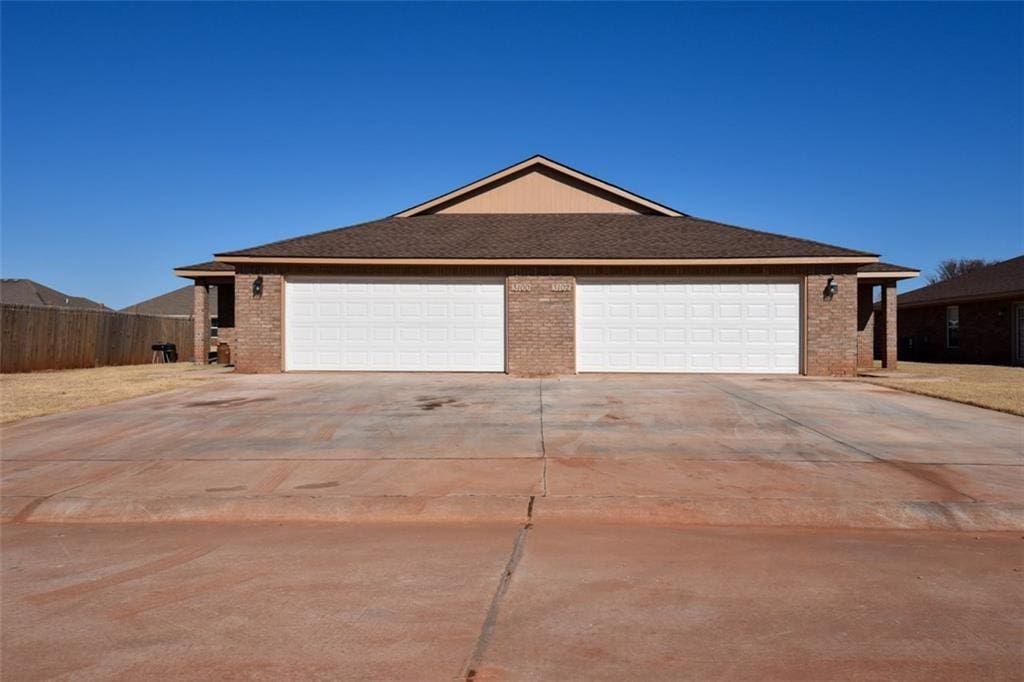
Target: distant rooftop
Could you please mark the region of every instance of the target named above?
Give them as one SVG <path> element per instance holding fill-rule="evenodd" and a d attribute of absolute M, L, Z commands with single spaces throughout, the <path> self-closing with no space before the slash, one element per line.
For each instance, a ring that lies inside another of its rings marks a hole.
<path fill-rule="evenodd" d="M 111 310 L 104 305 L 85 297 L 73 296 L 56 290 L 29 279 L 5 278 L 0 281 L 0 303 L 7 304 L 50 307 L 62 307 L 97 310 Z"/>
<path fill-rule="evenodd" d="M 166 316 L 189 317 L 193 314 L 194 288 L 191 283 L 182 287 L 158 296 L 140 302 L 121 309 L 120 312 Z M 209 308 L 211 316 L 217 316 L 217 303 L 218 297 L 214 295 L 209 295 Z"/>
<path fill-rule="evenodd" d="M 1024 254 L 998 263 L 977 269 L 962 275 L 911 291 L 898 296 L 899 305 L 913 305 L 970 299 L 996 298 L 1020 295 L 1024 296 Z"/>

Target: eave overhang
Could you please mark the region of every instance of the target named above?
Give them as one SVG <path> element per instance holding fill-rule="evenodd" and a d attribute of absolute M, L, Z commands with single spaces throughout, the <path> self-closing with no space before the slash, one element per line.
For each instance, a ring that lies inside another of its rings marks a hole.
<path fill-rule="evenodd" d="M 918 277 L 920 274 L 920 270 L 907 270 L 905 271 L 873 272 L 858 272 L 858 279 L 863 280 L 900 280 Z"/>

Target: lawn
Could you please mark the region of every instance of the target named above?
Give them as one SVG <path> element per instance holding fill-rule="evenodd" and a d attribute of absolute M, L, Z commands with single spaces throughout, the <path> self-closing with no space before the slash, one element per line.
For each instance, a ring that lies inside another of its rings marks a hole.
<path fill-rule="evenodd" d="M 895 372 L 877 369 L 862 373 L 862 380 L 900 390 L 930 396 L 1024 416 L 1024 368 L 984 365 L 901 362 Z"/>
<path fill-rule="evenodd" d="M 85 408 L 184 387 L 230 371 L 217 367 L 202 367 L 186 362 L 171 364 L 155 364 L 0 374 L 0 424 L 31 417 Z"/>

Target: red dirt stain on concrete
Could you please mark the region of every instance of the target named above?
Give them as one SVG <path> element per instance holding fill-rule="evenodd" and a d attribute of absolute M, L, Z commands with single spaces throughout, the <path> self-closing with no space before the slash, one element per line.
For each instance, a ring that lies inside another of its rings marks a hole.
<path fill-rule="evenodd" d="M 327 442 L 332 439 L 337 429 L 337 424 L 328 424 L 319 429 L 313 438 L 314 442 Z"/>
<path fill-rule="evenodd" d="M 271 397 L 255 398 L 236 397 L 202 401 L 189 402 L 184 404 L 187 407 L 234 407 L 246 405 L 253 403 L 271 401 L 275 399 Z"/>
<path fill-rule="evenodd" d="M 262 576 L 256 573 L 242 578 L 219 578 L 202 584 L 184 588 L 176 586 L 172 589 L 163 589 L 149 593 L 117 610 L 113 611 L 109 614 L 110 618 L 117 620 L 126 619 L 141 613 L 190 599 L 211 592 L 216 592 L 249 582 Z"/>
<path fill-rule="evenodd" d="M 35 605 L 41 605 L 56 601 L 78 597 L 99 590 L 142 578 L 188 563 L 208 554 L 214 550 L 216 546 L 201 546 L 177 552 L 158 560 L 96 579 L 72 585 L 55 590 L 39 593 L 25 597 L 25 601 Z"/>
<path fill-rule="evenodd" d="M 279 465 L 265 478 L 254 486 L 253 491 L 260 494 L 269 494 L 274 492 L 288 477 L 299 465 L 299 462 L 287 462 Z"/>

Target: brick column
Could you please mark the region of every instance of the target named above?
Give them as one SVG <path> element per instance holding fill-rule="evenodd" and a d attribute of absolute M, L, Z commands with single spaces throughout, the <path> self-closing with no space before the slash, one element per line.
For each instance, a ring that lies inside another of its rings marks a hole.
<path fill-rule="evenodd" d="M 507 370 L 510 375 L 531 376 L 566 374 L 575 374 L 575 281 L 573 276 L 517 276 L 506 278 L 506 324 Z"/>
<path fill-rule="evenodd" d="M 881 311 L 881 322 L 884 326 L 884 344 L 882 356 L 882 368 L 897 369 L 898 332 L 897 323 L 897 305 L 896 282 L 884 284 L 882 288 Z"/>
<path fill-rule="evenodd" d="M 196 280 L 193 289 L 193 323 L 194 327 L 193 336 L 193 361 L 198 364 L 206 365 L 208 361 L 208 355 L 210 343 L 209 285 Z"/>
<path fill-rule="evenodd" d="M 858 283 L 857 322 L 858 333 L 857 338 L 857 364 L 859 368 L 872 368 L 874 359 L 874 333 L 875 319 L 873 305 L 873 285 L 864 283 Z"/>

